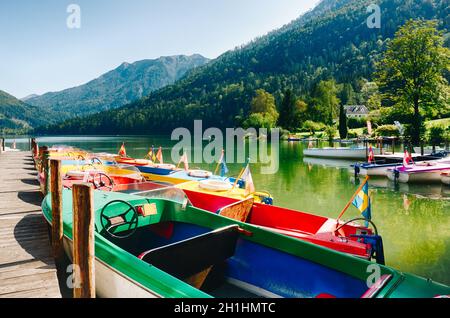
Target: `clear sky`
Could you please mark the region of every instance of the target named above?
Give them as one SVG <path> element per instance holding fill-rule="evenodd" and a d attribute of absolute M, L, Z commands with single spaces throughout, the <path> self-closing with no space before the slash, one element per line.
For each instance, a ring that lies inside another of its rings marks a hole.
<path fill-rule="evenodd" d="M 314 6 L 320 0 L 68 0 L 0 0 L 0 89 L 20 98 L 33 93 L 41 94 L 50 91 L 56 91 L 83 84 L 118 66 L 123 62 L 131 62 L 168 55 L 199 53 L 209 58 L 214 58 L 225 52 L 286 24 Z M 66 21 L 70 14 L 66 11 L 69 4 L 78 4 L 81 10 L 81 29 L 68 29 Z"/>

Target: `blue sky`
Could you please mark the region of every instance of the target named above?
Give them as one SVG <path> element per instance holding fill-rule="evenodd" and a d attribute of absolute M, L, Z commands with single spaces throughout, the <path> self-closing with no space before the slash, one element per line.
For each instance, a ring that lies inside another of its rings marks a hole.
<path fill-rule="evenodd" d="M 118 66 L 123 62 L 132 62 L 167 55 L 199 53 L 210 58 L 214 58 L 225 52 L 286 24 L 314 6 L 320 0 L 105 0 L 25 0 L 7 1 L 1 0 L 0 8 L 0 89 L 20 98 L 33 93 L 41 94 L 50 91 L 57 91 L 85 83 Z M 81 7 L 81 29 L 68 29 L 66 22 L 68 16 L 67 7 L 73 3 Z"/>

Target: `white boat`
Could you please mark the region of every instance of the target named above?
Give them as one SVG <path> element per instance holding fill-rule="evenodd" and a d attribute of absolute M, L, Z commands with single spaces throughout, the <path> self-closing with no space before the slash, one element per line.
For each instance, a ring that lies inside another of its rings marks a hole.
<path fill-rule="evenodd" d="M 394 181 L 398 181 L 402 183 L 438 183 L 442 182 L 442 173 L 450 172 L 450 163 L 447 158 L 447 161 L 441 160 L 430 162 L 420 162 L 412 165 L 393 168 L 388 168 L 387 176 L 390 180 Z"/>
<path fill-rule="evenodd" d="M 445 172 L 441 174 L 441 180 L 443 184 L 450 185 L 450 172 Z"/>
<path fill-rule="evenodd" d="M 402 165 L 396 164 L 380 164 L 382 165 L 376 164 L 362 164 L 358 166 L 359 170 L 359 175 L 364 176 L 368 176 L 383 177 L 387 176 L 388 170 L 389 169 L 395 168 L 400 166 Z M 353 174 L 354 172 L 355 167 L 353 167 L 350 169 Z"/>
<path fill-rule="evenodd" d="M 304 156 L 324 158 L 347 159 L 366 159 L 368 154 L 368 150 L 364 147 L 353 148 L 349 147 L 339 147 L 335 148 L 329 147 L 323 148 L 317 148 L 305 149 L 303 152 Z M 380 149 L 374 147 L 373 150 L 374 154 L 380 154 Z"/>

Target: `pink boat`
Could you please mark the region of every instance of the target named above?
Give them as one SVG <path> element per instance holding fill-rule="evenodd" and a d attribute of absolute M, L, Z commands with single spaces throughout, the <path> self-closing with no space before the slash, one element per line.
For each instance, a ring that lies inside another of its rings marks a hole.
<path fill-rule="evenodd" d="M 440 183 L 442 178 L 441 174 L 445 173 L 450 172 L 450 159 L 443 159 L 439 160 L 430 162 L 421 162 L 413 164 L 396 167 L 388 169 L 387 175 L 390 180 L 394 181 L 398 181 L 402 183 Z"/>

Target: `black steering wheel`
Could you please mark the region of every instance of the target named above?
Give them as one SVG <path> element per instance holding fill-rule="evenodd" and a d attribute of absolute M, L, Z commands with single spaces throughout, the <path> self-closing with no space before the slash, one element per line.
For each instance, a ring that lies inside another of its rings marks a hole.
<path fill-rule="evenodd" d="M 94 176 L 92 181 L 95 188 L 95 189 L 99 189 L 105 187 L 111 191 L 113 190 L 115 184 L 112 178 L 106 174 L 102 172 L 97 172 Z"/>
<path fill-rule="evenodd" d="M 100 216 L 101 224 L 104 231 L 110 236 L 114 238 L 121 239 L 127 238 L 133 235 L 136 231 L 138 227 L 138 213 L 134 207 L 129 203 L 125 201 L 121 200 L 114 200 L 105 205 L 102 210 Z M 111 205 L 120 203 L 125 205 L 125 211 L 116 215 L 109 216 L 105 215 L 106 209 Z M 127 234 L 122 235 L 113 233 L 112 230 L 120 226 L 124 226 L 128 224 Z M 132 213 L 131 217 L 127 220 L 127 214 Z"/>
<path fill-rule="evenodd" d="M 91 158 L 91 163 L 94 164 L 97 162 L 97 164 L 102 165 L 103 165 L 103 161 L 97 157 L 93 157 L 95 158 Z"/>

